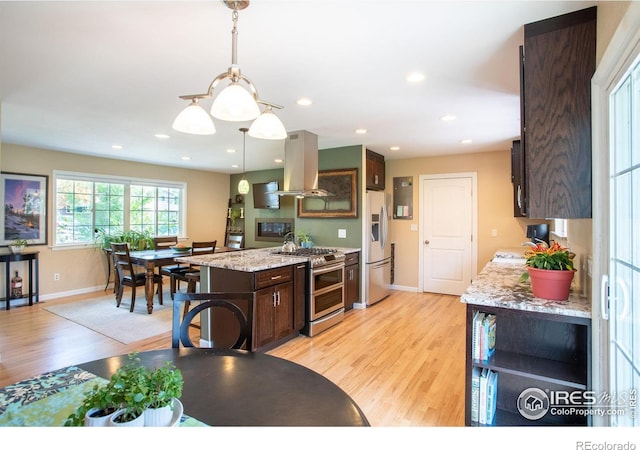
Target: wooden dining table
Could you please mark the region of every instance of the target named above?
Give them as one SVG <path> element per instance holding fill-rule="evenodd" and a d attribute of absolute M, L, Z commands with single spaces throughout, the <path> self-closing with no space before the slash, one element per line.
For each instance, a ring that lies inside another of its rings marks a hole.
<path fill-rule="evenodd" d="M 151 369 L 161 367 L 168 361 L 181 371 L 184 382 L 182 394 L 179 398 L 183 408 L 183 414 L 178 426 L 302 426 L 351 427 L 370 426 L 366 416 L 350 396 L 326 377 L 301 365 L 275 356 L 238 350 L 191 348 L 166 349 L 134 353 L 143 365 Z M 63 368 L 0 388 L 0 426 L 62 426 L 66 418 L 81 405 L 84 394 L 95 385 L 104 385 L 117 370 L 130 361 L 130 354 L 123 354 Z"/>
<path fill-rule="evenodd" d="M 190 256 L 192 251 L 188 250 L 177 251 L 172 249 L 162 249 L 160 250 L 143 250 L 130 252 L 130 258 L 133 264 L 141 266 L 145 268 L 145 295 L 148 315 L 153 313 L 153 300 L 155 287 L 154 282 L 154 278 L 155 268 L 175 264 L 175 258 L 179 257 Z M 215 253 L 231 251 L 236 250 L 226 247 L 216 247 Z"/>

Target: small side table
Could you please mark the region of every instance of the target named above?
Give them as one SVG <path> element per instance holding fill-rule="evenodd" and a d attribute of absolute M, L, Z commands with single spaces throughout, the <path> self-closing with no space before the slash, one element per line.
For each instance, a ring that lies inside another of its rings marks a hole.
<path fill-rule="evenodd" d="M 39 251 L 26 251 L 19 254 L 6 253 L 0 254 L 0 262 L 5 264 L 5 292 L 6 310 L 10 310 L 10 301 L 16 299 L 11 297 L 11 289 L 10 285 L 11 279 L 11 263 L 21 261 L 28 261 L 28 294 L 16 298 L 28 298 L 31 307 L 35 299 L 36 304 L 39 300 Z"/>

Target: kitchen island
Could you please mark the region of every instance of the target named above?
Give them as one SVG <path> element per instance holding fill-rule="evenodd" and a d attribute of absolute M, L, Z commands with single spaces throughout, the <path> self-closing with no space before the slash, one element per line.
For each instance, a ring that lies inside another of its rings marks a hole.
<path fill-rule="evenodd" d="M 466 321 L 466 400 L 465 423 L 468 427 L 479 425 L 478 419 L 472 421 L 472 405 L 476 404 L 472 392 L 474 374 L 492 370 L 498 374 L 495 418 L 488 425 L 588 425 L 592 423 L 585 406 L 580 401 L 583 393 L 591 389 L 591 302 L 573 289 L 567 301 L 553 301 L 533 297 L 530 281 L 520 282 L 519 278 L 526 269 L 523 250 L 498 252 L 492 261 L 487 264 L 461 297 L 461 301 L 467 304 Z M 495 351 L 488 359 L 473 358 L 474 334 L 474 319 L 478 313 L 494 315 L 496 320 Z M 559 408 L 551 399 L 555 399 L 554 393 L 571 396 L 573 410 Z"/>
<path fill-rule="evenodd" d="M 176 261 L 200 266 L 200 292 L 254 292 L 254 299 L 251 305 L 237 303 L 245 312 L 252 311 L 252 338 L 246 349 L 252 351 L 266 351 L 298 335 L 307 324 L 307 313 L 310 284 L 310 267 L 313 257 L 276 254 L 281 247 L 255 249 L 224 253 L 179 257 Z M 211 318 L 201 317 L 201 345 L 205 346 L 215 342 L 219 345 L 225 345 L 237 335 L 236 326 L 230 317 L 225 317 L 226 311 L 222 311 Z M 342 253 L 358 252 L 360 249 L 340 248 L 335 250 Z M 209 320 L 215 321 L 216 327 L 209 327 Z"/>

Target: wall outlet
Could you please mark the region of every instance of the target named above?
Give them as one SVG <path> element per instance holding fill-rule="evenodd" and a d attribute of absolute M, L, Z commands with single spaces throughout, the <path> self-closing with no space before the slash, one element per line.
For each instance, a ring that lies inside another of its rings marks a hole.
<path fill-rule="evenodd" d="M 498 230 L 496 229 L 492 229 L 491 232 L 491 237 L 497 237 L 498 235 Z"/>
<path fill-rule="evenodd" d="M 346 229 L 339 229 L 338 232 L 338 238 L 346 238 Z"/>
<path fill-rule="evenodd" d="M 60 273 L 54 273 L 54 281 L 60 281 Z"/>

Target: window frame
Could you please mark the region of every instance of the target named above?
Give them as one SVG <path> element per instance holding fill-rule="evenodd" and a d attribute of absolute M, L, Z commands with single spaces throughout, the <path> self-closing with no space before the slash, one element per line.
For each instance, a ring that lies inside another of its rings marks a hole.
<path fill-rule="evenodd" d="M 53 199 L 52 230 L 52 248 L 56 249 L 86 247 L 93 246 L 93 242 L 82 242 L 62 243 L 58 242 L 57 223 L 57 213 L 58 209 L 57 200 L 57 184 L 58 180 L 67 180 L 84 181 L 96 183 L 124 184 L 125 188 L 124 195 L 124 219 L 123 226 L 125 230 L 130 229 L 130 217 L 131 213 L 130 198 L 130 185 L 150 186 L 160 188 L 179 189 L 181 192 L 179 206 L 179 228 L 178 239 L 186 238 L 187 210 L 186 212 L 187 198 L 187 182 L 144 178 L 140 177 L 127 177 L 104 174 L 98 174 L 60 170 L 52 170 L 52 195 Z M 95 225 L 95 213 L 92 218 L 92 226 Z"/>

